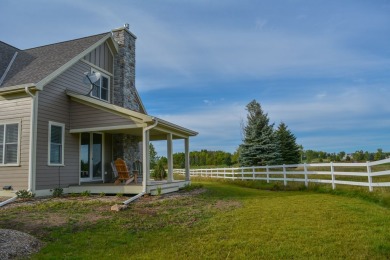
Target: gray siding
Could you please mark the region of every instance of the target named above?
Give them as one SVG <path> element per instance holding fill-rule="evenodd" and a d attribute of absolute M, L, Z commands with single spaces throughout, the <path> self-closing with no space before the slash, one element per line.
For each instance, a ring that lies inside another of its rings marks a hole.
<path fill-rule="evenodd" d="M 107 44 L 108 43 L 104 43 L 98 47 L 85 56 L 84 55 L 84 59 L 107 71 L 111 73 L 113 73 L 113 56 Z"/>
<path fill-rule="evenodd" d="M 79 134 L 69 134 L 70 124 L 70 100 L 65 92 L 67 89 L 81 93 L 88 93 L 90 87 L 83 84 L 83 73 L 92 69 L 88 65 L 82 62 L 78 62 L 50 83 L 44 87 L 39 96 L 38 109 L 37 136 L 37 146 L 36 187 L 37 190 L 46 189 L 51 189 L 59 186 L 66 187 L 71 184 L 79 184 Z M 65 124 L 65 141 L 64 145 L 65 149 L 64 156 L 65 160 L 64 162 L 65 166 L 59 167 L 48 166 L 48 133 L 49 121 L 52 121 Z"/>
<path fill-rule="evenodd" d="M 7 97 L 7 99 L 0 98 L 0 121 L 15 120 L 21 120 L 21 131 L 19 151 L 20 161 L 20 166 L 0 166 L 0 187 L 11 184 L 14 190 L 28 189 L 28 180 L 29 158 L 30 127 L 31 103 L 31 98 L 24 95 L 20 96 Z"/>
<path fill-rule="evenodd" d="M 71 129 L 93 128 L 96 127 L 106 127 L 120 125 L 129 125 L 134 123 L 129 119 L 98 109 L 73 101 L 71 103 Z"/>

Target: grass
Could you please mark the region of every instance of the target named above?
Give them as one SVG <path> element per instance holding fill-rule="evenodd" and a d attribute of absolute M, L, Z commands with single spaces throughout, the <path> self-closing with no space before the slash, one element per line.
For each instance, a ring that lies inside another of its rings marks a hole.
<path fill-rule="evenodd" d="M 62 259 L 66 258 L 89 259 L 252 259 L 286 259 L 316 258 L 383 259 L 390 258 L 390 208 L 381 205 L 379 201 L 369 199 L 362 195 L 344 193 L 332 194 L 322 189 L 299 191 L 272 191 L 272 184 L 265 191 L 265 184 L 257 183 L 258 187 L 243 187 L 255 182 L 209 182 L 203 181 L 195 184 L 207 192 L 194 196 L 145 198 L 131 205 L 129 209 L 119 212 L 108 211 L 110 204 L 105 202 L 77 201 L 48 202 L 24 207 L 0 209 L 0 227 L 18 229 L 35 235 L 46 242 L 46 246 L 33 259 Z M 57 218 L 58 225 L 50 222 L 50 218 Z"/>

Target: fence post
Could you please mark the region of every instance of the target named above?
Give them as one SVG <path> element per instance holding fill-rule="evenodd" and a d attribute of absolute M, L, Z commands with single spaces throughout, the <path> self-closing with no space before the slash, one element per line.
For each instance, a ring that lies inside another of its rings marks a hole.
<path fill-rule="evenodd" d="M 367 172 L 369 187 L 369 191 L 371 192 L 373 191 L 372 180 L 371 171 L 371 167 L 369 163 L 369 161 L 366 162 L 367 166 Z"/>
<path fill-rule="evenodd" d="M 253 181 L 254 179 L 255 181 L 255 168 L 253 165 L 252 170 Z"/>
<path fill-rule="evenodd" d="M 283 165 L 283 170 L 284 182 L 284 186 L 287 186 L 286 172 L 286 168 L 284 163 Z"/>
<path fill-rule="evenodd" d="M 331 171 L 332 185 L 332 186 L 333 191 L 336 187 L 335 182 L 334 167 L 333 162 L 331 162 Z"/>
<path fill-rule="evenodd" d="M 226 168 L 224 168 L 224 179 L 226 179 Z"/>
<path fill-rule="evenodd" d="M 232 167 L 232 170 L 231 179 L 234 180 L 234 173 L 235 171 Z"/>
<path fill-rule="evenodd" d="M 307 166 L 305 162 L 304 164 L 304 170 L 305 174 L 304 172 L 305 182 L 305 187 L 308 187 L 308 181 Z"/>
<path fill-rule="evenodd" d="M 244 178 L 244 169 L 242 167 L 241 172 L 241 180 L 245 179 Z"/>
<path fill-rule="evenodd" d="M 267 179 L 267 183 L 269 183 L 270 182 L 269 177 L 269 169 L 267 164 L 266 166 L 266 170 L 267 174 L 266 172 Z"/>

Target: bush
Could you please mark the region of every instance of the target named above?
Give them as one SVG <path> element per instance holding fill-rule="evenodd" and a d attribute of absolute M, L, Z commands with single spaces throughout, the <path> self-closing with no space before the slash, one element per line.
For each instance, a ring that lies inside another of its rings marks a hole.
<path fill-rule="evenodd" d="M 161 180 L 167 177 L 167 173 L 166 172 L 162 161 L 160 160 L 156 165 L 152 174 L 152 177 L 156 180 Z"/>
<path fill-rule="evenodd" d="M 87 197 L 91 196 L 91 192 L 88 190 L 83 191 L 80 195 L 86 197 Z"/>
<path fill-rule="evenodd" d="M 61 188 L 55 188 L 54 190 L 53 188 L 52 195 L 54 197 L 61 197 L 63 194 L 63 189 Z"/>
<path fill-rule="evenodd" d="M 35 194 L 30 191 L 24 190 L 20 190 L 16 192 L 17 199 L 18 198 L 25 200 L 31 199 L 35 197 Z"/>

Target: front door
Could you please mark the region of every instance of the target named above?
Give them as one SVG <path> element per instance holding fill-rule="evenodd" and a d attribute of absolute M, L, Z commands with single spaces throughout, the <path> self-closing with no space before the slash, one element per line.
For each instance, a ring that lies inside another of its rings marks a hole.
<path fill-rule="evenodd" d="M 103 145 L 103 135 L 99 133 L 81 133 L 80 156 L 81 163 L 80 164 L 81 169 L 80 170 L 80 177 L 82 182 L 97 181 L 102 181 L 103 163 L 102 157 Z"/>

